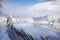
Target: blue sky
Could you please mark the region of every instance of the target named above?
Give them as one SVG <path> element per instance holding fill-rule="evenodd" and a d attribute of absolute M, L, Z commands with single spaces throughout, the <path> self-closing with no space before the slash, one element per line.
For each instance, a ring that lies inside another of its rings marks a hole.
<path fill-rule="evenodd" d="M 10 15 L 19 16 L 26 16 L 26 12 L 25 11 L 32 6 L 38 3 L 48 2 L 49 1 L 54 1 L 52 0 L 7 0 L 7 2 L 6 0 L 7 4 L 5 12 L 6 12 Z"/>
<path fill-rule="evenodd" d="M 51 1 L 53 0 L 7 0 L 7 2 L 18 4 L 29 4 L 41 2 Z"/>

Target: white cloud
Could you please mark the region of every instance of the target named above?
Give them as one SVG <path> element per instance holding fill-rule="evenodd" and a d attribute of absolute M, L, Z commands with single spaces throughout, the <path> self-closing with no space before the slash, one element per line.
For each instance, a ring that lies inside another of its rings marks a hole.
<path fill-rule="evenodd" d="M 47 13 L 49 14 L 50 12 L 51 14 L 54 13 L 59 12 L 60 14 L 60 5 L 56 5 L 55 2 L 56 1 L 51 1 L 53 2 L 48 2 L 38 3 L 32 6 L 28 9 L 28 13 L 31 13 L 29 15 L 35 16 L 39 16 L 44 15 Z M 56 2 L 57 4 L 57 1 Z"/>
<path fill-rule="evenodd" d="M 6 6 L 6 11 L 4 11 L 8 13 L 6 14 L 10 14 L 16 16 L 38 16 L 45 15 L 47 13 L 55 13 L 56 12 L 60 13 L 60 5 L 56 5 L 60 3 L 60 0 L 56 0 L 58 1 L 45 2 L 38 3 L 33 5 L 26 11 L 27 7 L 28 9 L 28 5 L 26 6 L 19 5 L 13 4 L 9 3 L 11 4 L 8 4 L 7 8 Z"/>
<path fill-rule="evenodd" d="M 25 15 L 25 10 L 29 7 L 27 6 L 21 5 L 8 3 L 8 5 L 4 7 L 4 12 L 9 16 L 10 15 L 18 17 L 20 16 L 20 17 Z"/>
<path fill-rule="evenodd" d="M 56 3 L 59 4 L 60 4 L 60 0 L 56 0 Z"/>

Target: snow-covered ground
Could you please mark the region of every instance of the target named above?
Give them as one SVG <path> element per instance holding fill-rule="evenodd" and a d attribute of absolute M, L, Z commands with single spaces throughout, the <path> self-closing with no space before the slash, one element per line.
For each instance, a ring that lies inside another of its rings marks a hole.
<path fill-rule="evenodd" d="M 0 40 L 10 40 L 8 35 L 7 30 L 6 24 L 0 23 Z"/>
<path fill-rule="evenodd" d="M 22 29 L 27 33 L 30 35 L 32 35 L 35 39 L 36 40 L 36 39 L 40 40 L 40 36 L 45 37 L 54 37 L 59 38 L 56 32 L 53 31 L 48 25 L 44 25 L 36 26 L 34 24 L 30 23 L 22 23 L 18 24 L 14 24 L 15 28 L 19 29 L 18 30 Z M 17 26 L 17 27 L 16 28 L 16 26 Z"/>
<path fill-rule="evenodd" d="M 34 38 L 34 40 L 43 40 L 41 38 L 42 37 L 47 40 L 46 38 L 49 38 L 49 40 L 59 40 L 60 34 L 55 32 L 48 27 L 47 25 L 34 26 L 36 25 L 30 24 L 30 23 L 20 23 L 20 24 L 15 23 L 14 26 L 16 29 L 20 31 L 22 28 L 25 33 L 31 35 Z M 16 38 L 14 39 L 19 40 L 18 36 L 17 35 L 14 31 L 7 27 L 7 24 L 4 24 L 2 23 L 0 24 L 0 40 L 12 40 L 14 38 L 14 36 L 16 36 Z M 9 37 L 9 34 L 10 34 L 10 36 L 12 35 L 12 37 Z M 24 40 L 20 37 L 20 40 Z M 7 32 L 7 30 L 11 32 Z M 15 35 L 12 35 L 12 34 L 15 34 Z M 11 30 L 11 31 L 10 30 Z M 59 36 L 58 35 L 59 35 Z M 11 39 L 12 38 L 12 39 Z M 18 39 L 17 38 L 18 38 Z"/>

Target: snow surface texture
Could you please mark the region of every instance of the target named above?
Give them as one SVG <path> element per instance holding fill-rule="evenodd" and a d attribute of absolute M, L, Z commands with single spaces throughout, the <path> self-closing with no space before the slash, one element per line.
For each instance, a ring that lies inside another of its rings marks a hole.
<path fill-rule="evenodd" d="M 55 33 L 57 32 L 55 32 L 48 27 L 48 25 L 44 25 L 36 26 L 32 24 L 26 23 L 27 24 L 21 23 L 19 24 L 15 24 L 15 28 L 19 30 L 22 29 L 26 32 L 24 33 L 28 33 L 28 34 L 33 36 L 34 38 L 34 40 L 40 40 L 41 39 L 40 36 L 45 37 L 43 38 L 48 37 L 54 37 L 59 38 L 57 34 Z M 51 40 L 53 40 L 52 38 Z M 16 26 L 17 26 L 17 27 L 16 28 Z"/>
<path fill-rule="evenodd" d="M 39 26 L 41 27 L 35 27 L 34 25 L 30 24 L 26 23 L 28 24 L 14 24 L 14 28 L 15 28 L 20 31 L 22 29 L 23 29 L 25 33 L 31 35 L 34 39 L 35 40 L 43 40 L 41 39 L 42 37 L 46 40 L 48 40 L 45 38 L 49 38 L 49 40 L 60 40 L 57 38 L 59 38 L 57 34 L 48 28 L 48 26 L 44 25 Z M 23 40 L 20 36 L 19 38 L 18 36 L 14 31 L 9 28 L 6 27 L 6 24 L 0 24 L 0 40 Z M 8 29 L 9 32 L 7 32 Z M 11 37 L 9 37 L 10 34 Z M 13 34 L 14 34 L 14 35 L 13 36 Z M 14 38 L 15 38 L 16 39 L 14 39 Z"/>
<path fill-rule="evenodd" d="M 10 40 L 8 35 L 7 30 L 6 24 L 0 24 L 0 40 Z"/>

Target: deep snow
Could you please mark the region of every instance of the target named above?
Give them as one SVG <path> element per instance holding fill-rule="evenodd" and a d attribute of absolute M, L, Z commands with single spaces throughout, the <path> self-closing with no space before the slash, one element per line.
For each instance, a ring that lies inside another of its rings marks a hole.
<path fill-rule="evenodd" d="M 35 39 L 33 40 L 43 40 L 41 39 L 42 37 L 47 40 L 46 38 L 49 38 L 51 40 L 59 40 L 59 38 L 58 34 L 49 28 L 48 25 L 43 25 L 37 26 L 33 25 L 35 24 L 25 23 L 16 24 L 18 23 L 14 24 L 14 27 L 12 27 L 19 31 L 22 29 L 25 33 L 25 34 L 29 34 L 30 35 Z M 15 31 L 10 28 L 7 27 L 7 24 L 0 23 L 0 40 L 23 40 L 23 38 L 18 36 L 15 32 Z M 29 35 L 27 35 L 27 36 L 28 36 Z"/>

